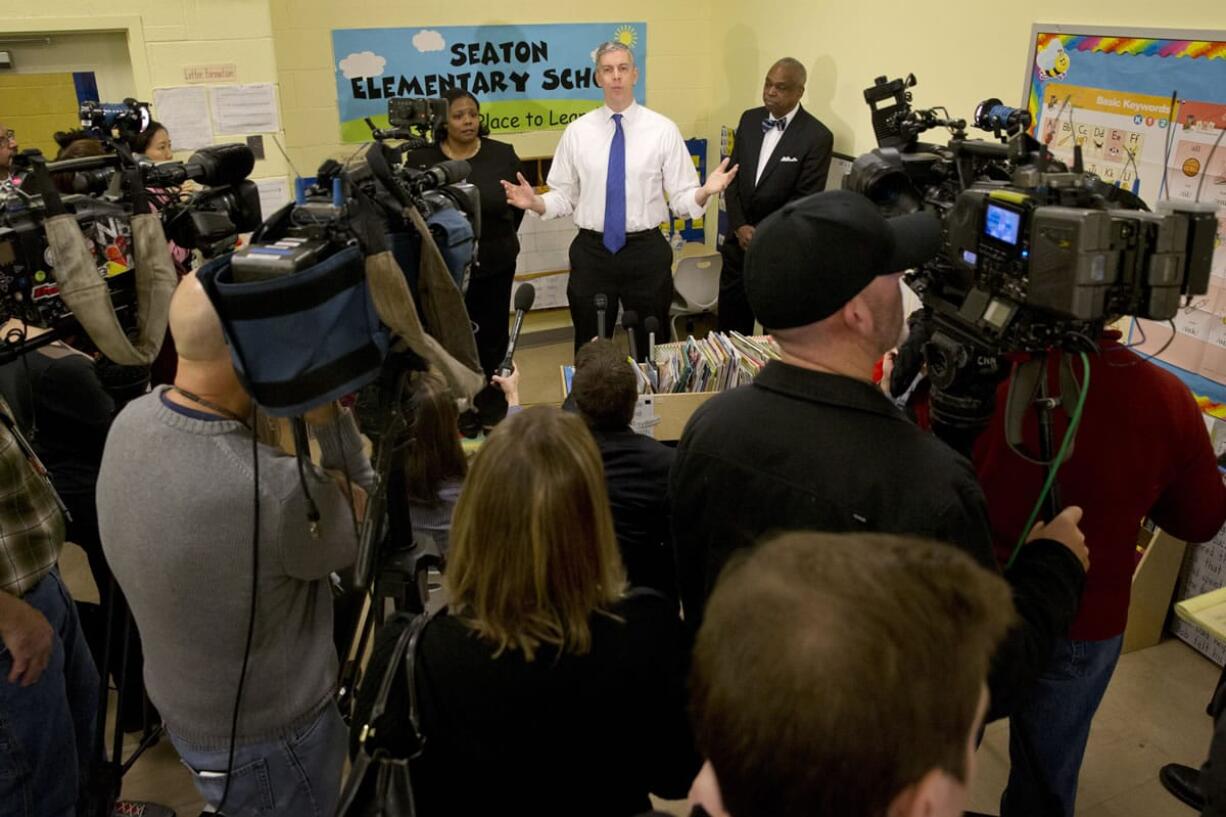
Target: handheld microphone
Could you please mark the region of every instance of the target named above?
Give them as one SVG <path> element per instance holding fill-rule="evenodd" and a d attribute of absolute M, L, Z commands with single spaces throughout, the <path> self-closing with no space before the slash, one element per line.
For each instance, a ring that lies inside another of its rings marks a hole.
<path fill-rule="evenodd" d="M 636 312 L 632 310 L 625 310 L 622 315 L 622 327 L 626 330 L 630 357 L 637 363 L 639 359 L 637 352 L 637 345 L 635 332 L 638 322 L 638 317 Z"/>
<path fill-rule="evenodd" d="M 533 285 L 529 283 L 523 283 L 516 291 L 514 301 L 515 317 L 505 357 L 495 373 L 502 377 L 508 377 L 513 372 L 513 358 L 526 312 L 531 309 L 535 298 L 535 291 Z"/>
<path fill-rule="evenodd" d="M 608 299 L 606 295 L 602 293 L 597 293 L 593 299 L 597 314 L 597 337 L 603 339 L 606 337 L 606 312 L 608 304 Z"/>
<path fill-rule="evenodd" d="M 648 362 L 654 361 L 654 355 L 656 340 L 656 334 L 659 328 L 659 320 L 654 316 L 648 316 L 644 321 L 644 328 L 647 333 L 648 339 Z"/>

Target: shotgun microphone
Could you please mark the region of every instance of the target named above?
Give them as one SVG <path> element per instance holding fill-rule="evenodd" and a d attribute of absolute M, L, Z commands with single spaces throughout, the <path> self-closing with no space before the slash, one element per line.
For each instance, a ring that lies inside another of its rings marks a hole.
<path fill-rule="evenodd" d="M 608 305 L 608 299 L 606 295 L 602 293 L 598 293 L 594 297 L 593 301 L 596 309 L 597 321 L 597 337 L 603 340 L 606 336 L 606 312 Z M 588 342 L 585 338 L 584 343 Z"/>
<path fill-rule="evenodd" d="M 535 291 L 533 285 L 529 283 L 523 283 L 516 291 L 514 300 L 515 316 L 505 356 L 496 373 L 503 378 L 509 376 L 513 370 L 513 358 L 526 312 L 531 309 L 535 298 Z"/>

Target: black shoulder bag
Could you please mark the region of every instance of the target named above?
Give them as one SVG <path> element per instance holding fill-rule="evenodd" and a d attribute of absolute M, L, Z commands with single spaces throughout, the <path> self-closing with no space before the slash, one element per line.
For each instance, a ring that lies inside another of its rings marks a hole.
<path fill-rule="evenodd" d="M 337 817 L 417 817 L 409 763 L 421 755 L 427 740 L 420 730 L 420 717 L 415 672 L 417 646 L 423 631 L 433 616 L 423 612 L 413 619 L 398 638 L 381 681 L 378 693 L 366 722 L 362 725 L 358 751 L 340 798 Z M 393 756 L 380 740 L 380 734 L 394 731 L 396 727 L 384 722 L 389 698 L 403 667 L 409 693 L 408 749 L 402 757 Z"/>

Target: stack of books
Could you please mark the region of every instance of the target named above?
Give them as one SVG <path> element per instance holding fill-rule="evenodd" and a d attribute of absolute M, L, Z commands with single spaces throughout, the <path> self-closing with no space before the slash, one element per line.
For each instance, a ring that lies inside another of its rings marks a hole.
<path fill-rule="evenodd" d="M 768 362 L 779 357 L 778 347 L 768 336 L 748 337 L 736 332 L 727 334 L 715 332 L 700 341 L 691 336 L 685 342 L 656 345 L 652 361 L 638 364 L 639 391 L 648 394 L 705 393 L 727 390 L 751 382 Z"/>

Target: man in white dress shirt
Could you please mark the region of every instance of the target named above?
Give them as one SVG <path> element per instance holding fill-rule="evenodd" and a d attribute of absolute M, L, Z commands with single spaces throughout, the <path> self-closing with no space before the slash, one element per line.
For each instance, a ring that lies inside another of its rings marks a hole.
<path fill-rule="evenodd" d="M 608 296 L 608 330 L 612 329 L 618 306 L 638 314 L 637 349 L 642 356 L 648 348 L 644 320 L 655 315 L 661 327 L 667 326 L 672 293 L 672 250 L 658 228 L 669 218 L 669 207 L 678 217 L 701 218 L 709 199 L 723 191 L 737 174 L 726 159 L 701 186 L 692 159 L 675 122 L 634 102 L 633 90 L 639 76 L 631 50 L 622 43 L 606 42 L 596 50 L 597 79 L 606 103 L 569 124 L 562 135 L 547 180 L 549 191 L 539 196 L 520 173 L 517 184 L 503 180 L 509 204 L 551 219 L 571 215 L 580 231 L 569 250 L 571 272 L 567 292 L 577 348 L 598 334 L 594 296 L 600 292 Z"/>

